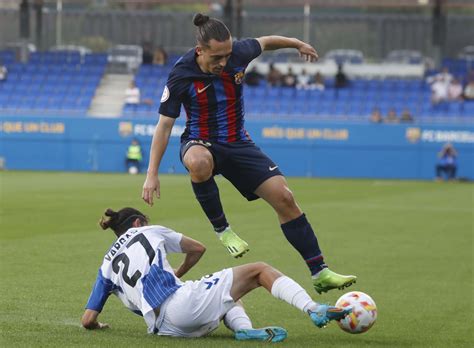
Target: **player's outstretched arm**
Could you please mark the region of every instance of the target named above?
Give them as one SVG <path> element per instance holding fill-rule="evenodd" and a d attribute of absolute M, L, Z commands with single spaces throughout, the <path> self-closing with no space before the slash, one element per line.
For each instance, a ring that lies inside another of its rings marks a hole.
<path fill-rule="evenodd" d="M 310 45 L 302 41 L 295 38 L 288 38 L 288 37 L 272 35 L 273 36 L 265 36 L 257 38 L 257 41 L 261 44 L 262 51 L 267 50 L 273 50 L 285 48 L 293 48 L 297 49 L 301 57 L 307 61 L 310 62 L 316 61 L 319 57 L 315 49 Z"/>
<path fill-rule="evenodd" d="M 175 275 L 179 278 L 188 272 L 199 260 L 206 251 L 206 247 L 201 243 L 197 241 L 183 235 L 180 244 L 182 252 L 186 254 L 185 258 L 183 262 L 180 266 L 175 272 Z"/>
<path fill-rule="evenodd" d="M 158 172 L 161 161 L 167 147 L 172 129 L 176 119 L 162 115 L 161 115 L 155 130 L 150 151 L 150 156 L 146 179 L 142 191 L 142 199 L 151 206 L 153 205 L 153 194 L 155 193 L 157 198 L 160 198 L 160 184 L 158 176 Z"/>
<path fill-rule="evenodd" d="M 109 325 L 105 323 L 101 323 L 97 321 L 97 319 L 100 313 L 97 311 L 89 309 L 86 309 L 82 318 L 81 323 L 83 327 L 90 330 L 99 329 L 104 329 L 109 328 Z"/>

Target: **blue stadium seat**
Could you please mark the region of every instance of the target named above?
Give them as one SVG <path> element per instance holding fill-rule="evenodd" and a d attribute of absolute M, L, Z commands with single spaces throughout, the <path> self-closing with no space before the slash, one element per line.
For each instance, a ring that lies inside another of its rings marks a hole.
<path fill-rule="evenodd" d="M 278 98 L 280 94 L 279 89 L 280 88 L 276 87 L 271 88 L 271 87 L 267 89 L 266 92 L 267 97 L 271 98 L 276 99 Z"/>
<path fill-rule="evenodd" d="M 349 88 L 340 90 L 336 100 L 334 89 L 330 87 L 334 80 L 327 77 L 327 89 L 323 92 L 315 90 L 300 90 L 292 88 L 270 87 L 264 83 L 257 87 L 245 86 L 244 91 L 246 98 L 246 111 L 252 115 L 273 114 L 294 118 L 303 114 L 306 120 L 317 115 L 335 115 L 366 119 L 366 115 L 376 106 L 380 107 L 385 115 L 391 107 L 396 109 L 398 114 L 406 107 L 417 117 L 428 120 L 433 117 L 474 117 L 474 103 L 452 103 L 444 106 L 432 107 L 430 101 L 430 86 L 421 79 L 414 80 L 398 79 L 377 80 L 361 79 L 353 79 Z M 30 110 L 34 107 L 40 110 L 74 110 L 78 113 L 85 112 L 88 108 L 103 74 L 107 60 L 107 54 L 98 55 L 94 54 L 84 56 L 85 63 L 81 65 L 79 53 L 66 52 L 39 52 L 31 55 L 29 64 L 15 63 L 13 53 L 8 54 L 10 60 L 8 81 L 0 85 L 0 105 L 1 109 L 21 109 Z M 145 116 L 155 112 L 172 65 L 163 66 L 141 66 L 134 78 L 142 91 L 142 97 L 155 101 L 152 106 L 141 105 L 136 112 L 125 107 L 124 114 L 131 113 L 135 116 Z M 453 67 L 453 72 L 462 69 L 467 62 L 455 60 L 447 62 Z M 0 57 L 5 56 L 4 52 L 0 51 Z"/>
<path fill-rule="evenodd" d="M 105 66 L 107 63 L 107 59 L 108 55 L 107 54 L 97 53 L 93 53 L 91 54 L 86 54 L 84 57 L 84 64 L 97 65 Z"/>
<path fill-rule="evenodd" d="M 307 100 L 307 96 L 304 94 L 300 94 L 300 93 L 296 95 L 293 97 L 292 101 L 295 105 L 302 104 L 306 104 Z"/>
<path fill-rule="evenodd" d="M 327 99 L 328 91 L 313 90 L 309 90 L 307 96 L 307 100 L 316 100 Z M 332 94 L 333 94 L 332 90 L 331 93 Z"/>
<path fill-rule="evenodd" d="M 1 51 L 0 52 L 0 60 L 5 64 L 9 65 L 14 63 L 15 61 L 15 52 L 10 50 L 3 50 Z"/>
<path fill-rule="evenodd" d="M 70 85 L 67 90 L 67 95 L 76 98 L 80 95 L 81 91 L 81 86 L 79 85 Z"/>
<path fill-rule="evenodd" d="M 28 96 L 34 96 L 38 95 L 38 94 L 40 90 L 40 86 L 42 85 L 36 84 L 31 84 L 27 89 L 22 92 L 23 95 Z"/>
<path fill-rule="evenodd" d="M 291 87 L 281 87 L 280 90 L 280 96 L 284 98 L 292 98 L 295 94 L 295 88 Z"/>
<path fill-rule="evenodd" d="M 9 77 L 10 79 L 12 74 L 17 74 L 22 72 L 23 70 L 22 64 L 13 64 L 8 67 L 9 75 Z"/>
<path fill-rule="evenodd" d="M 88 108 L 90 104 L 91 100 L 86 98 L 81 98 L 77 100 L 77 104 L 79 108 L 83 107 Z"/>
<path fill-rule="evenodd" d="M 465 102 L 463 106 L 463 115 L 465 116 L 474 117 L 474 101 L 467 101 L 469 102 Z"/>
<path fill-rule="evenodd" d="M 341 116 L 346 115 L 346 110 L 347 108 L 345 104 L 341 103 L 337 103 L 332 108 L 331 107 L 332 111 L 331 113 L 334 115 Z"/>
<path fill-rule="evenodd" d="M 4 93 L 0 93 L 0 107 L 4 106 L 8 103 L 9 99 L 10 96 L 8 94 Z"/>

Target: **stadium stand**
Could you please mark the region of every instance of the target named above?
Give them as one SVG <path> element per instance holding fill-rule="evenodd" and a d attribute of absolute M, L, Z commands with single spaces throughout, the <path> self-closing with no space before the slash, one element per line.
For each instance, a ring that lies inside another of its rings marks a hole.
<path fill-rule="evenodd" d="M 451 73 L 455 76 L 460 77 L 467 77 L 470 71 L 474 69 L 474 57 L 471 59 L 461 59 L 447 58 L 443 59 L 442 64 L 443 67 L 447 67 Z"/>
<path fill-rule="evenodd" d="M 0 110 L 6 111 L 10 113 L 35 112 L 51 112 L 65 114 L 86 114 L 96 89 L 103 74 L 107 63 L 107 54 L 87 54 L 82 56 L 79 52 L 62 51 L 48 52 L 33 52 L 28 63 L 19 63 L 15 61 L 15 57 L 13 51 L 1 51 L 0 58 L 8 69 L 8 78 L 0 86 Z"/>
<path fill-rule="evenodd" d="M 373 108 L 378 108 L 384 116 L 393 108 L 400 115 L 405 108 L 410 111 L 418 122 L 429 122 L 441 119 L 445 121 L 464 121 L 468 117 L 474 117 L 474 104 L 470 102 L 450 102 L 432 106 L 430 85 L 423 78 L 352 79 L 348 88 L 335 92 L 333 77 L 325 79 L 326 87 L 325 91 L 300 89 L 284 87 L 269 87 L 264 80 L 256 87 L 247 86 L 244 90 L 246 97 L 246 113 L 249 118 L 285 117 L 298 115 L 302 120 L 315 119 L 329 119 L 366 120 Z M 9 113 L 38 112 L 50 112 L 75 115 L 86 114 L 107 64 L 107 54 L 82 54 L 78 52 L 62 51 L 32 53 L 28 63 L 16 63 L 13 51 L 0 51 L 0 59 L 9 71 L 8 79 L 0 84 L 0 109 Z M 141 65 L 136 72 L 135 81 L 141 92 L 142 99 L 154 101 L 150 103 L 142 103 L 136 109 L 126 105 L 123 110 L 123 116 L 139 117 L 156 115 L 161 95 L 171 68 L 179 56 L 173 55 L 166 65 Z M 473 62 L 468 59 L 445 59 L 442 64 L 465 83 Z M 362 58 L 357 52 L 337 50 L 334 54 L 360 57 L 356 64 L 362 64 Z"/>
<path fill-rule="evenodd" d="M 246 113 L 250 118 L 267 117 L 279 117 L 299 115 L 302 119 L 321 118 L 342 118 L 356 121 L 361 118 L 365 120 L 374 108 L 379 108 L 384 116 L 393 108 L 400 115 L 405 108 L 409 110 L 418 121 L 433 121 L 441 119 L 452 121 L 462 121 L 467 117 L 474 117 L 473 108 L 469 102 L 451 102 L 433 106 L 430 99 L 431 93 L 430 85 L 423 79 L 402 79 L 398 78 L 384 79 L 352 79 L 349 87 L 335 93 L 333 79 L 326 78 L 326 90 L 307 90 L 284 87 L 269 87 L 264 81 L 257 87 L 246 86 L 244 90 L 246 103 Z M 150 99 L 154 101 L 153 105 L 141 105 L 136 109 L 124 107 L 124 116 L 144 116 L 150 113 L 155 113 L 171 66 L 164 66 L 142 65 L 135 76 L 135 80 L 142 93 L 142 97 Z M 467 76 L 469 66 L 465 60 L 444 60 L 456 76 Z"/>

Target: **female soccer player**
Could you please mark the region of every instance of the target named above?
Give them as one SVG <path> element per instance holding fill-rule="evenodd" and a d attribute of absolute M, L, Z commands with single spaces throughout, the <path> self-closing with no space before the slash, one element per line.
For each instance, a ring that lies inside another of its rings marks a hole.
<path fill-rule="evenodd" d="M 256 146 L 244 128 L 243 78 L 247 65 L 264 51 L 285 48 L 295 48 L 306 61 L 314 61 L 319 57 L 313 47 L 297 39 L 278 36 L 267 36 L 233 42 L 229 30 L 221 21 L 198 13 L 194 18 L 194 23 L 197 27 L 197 46 L 181 57 L 172 70 L 162 96 L 159 112 L 160 118 L 153 137 L 146 180 L 143 186 L 142 198 L 152 206 L 154 192 L 159 199 L 160 193 L 158 171 L 162 157 L 166 149 L 171 130 L 183 104 L 187 114 L 186 128 L 181 137 L 181 160 L 189 172 L 193 189 L 196 197 L 222 243 L 233 257 L 239 257 L 249 250 L 248 244 L 232 231 L 224 213 L 214 175 L 221 174 L 231 182 L 249 201 L 262 198 L 270 204 L 277 214 L 284 234 L 288 240 L 304 259 L 312 275 L 313 286 L 318 293 L 349 286 L 356 281 L 356 277 L 340 275 L 328 269 L 313 230 L 305 215 L 296 202 L 279 167 Z"/>
<path fill-rule="evenodd" d="M 351 311 L 314 302 L 302 287 L 295 282 L 267 264 L 259 262 L 222 270 L 205 276 L 200 280 L 183 282 L 179 279 L 197 263 L 205 251 L 205 247 L 201 243 L 165 227 L 156 225 L 148 225 L 148 218 L 138 210 L 131 208 L 124 208 L 116 212 L 108 208 L 100 222 L 102 229 L 112 229 L 118 239 L 111 246 L 104 258 L 82 319 L 82 325 L 87 329 L 107 329 L 108 324 L 98 322 L 98 317 L 110 294 L 116 294 L 127 308 L 143 317 L 148 327 L 148 332 L 160 335 L 184 337 L 201 337 L 211 332 L 217 328 L 221 320 L 234 332 L 236 340 L 256 340 L 276 342 L 284 340 L 287 336 L 286 330 L 278 327 L 268 327 L 260 329 L 254 329 L 239 299 L 257 287 L 263 286 L 275 297 L 285 301 L 306 313 L 317 327 L 323 327 L 330 321 L 343 319 Z M 167 253 L 186 253 L 185 259 L 175 272 L 167 260 Z"/>

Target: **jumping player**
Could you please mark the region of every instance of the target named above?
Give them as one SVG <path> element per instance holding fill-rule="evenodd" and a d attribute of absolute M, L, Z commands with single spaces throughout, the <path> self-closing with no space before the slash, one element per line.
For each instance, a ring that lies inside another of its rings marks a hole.
<path fill-rule="evenodd" d="M 253 329 L 252 324 L 239 299 L 257 287 L 263 286 L 275 297 L 283 300 L 308 314 L 310 318 L 316 326 L 323 327 L 331 321 L 343 319 L 351 311 L 315 303 L 301 286 L 275 269 L 264 263 L 254 263 L 223 270 L 203 277 L 202 280 L 181 282 L 179 278 L 192 268 L 199 260 L 205 251 L 205 247 L 201 243 L 165 227 L 156 225 L 148 226 L 148 218 L 139 211 L 132 208 L 124 208 L 117 212 L 108 209 L 99 223 L 103 229 L 111 228 L 118 238 L 106 254 L 99 270 L 97 278 L 82 318 L 82 325 L 87 329 L 103 329 L 109 326 L 97 320 L 110 294 L 117 295 L 127 308 L 143 317 L 148 327 L 148 332 L 153 334 L 184 337 L 201 337 L 211 332 L 217 328 L 221 320 L 233 331 L 237 340 L 255 340 L 275 342 L 284 340 L 287 336 L 286 330 L 279 327 L 268 327 L 260 329 Z M 172 269 L 167 259 L 167 253 L 186 253 L 184 261 L 176 271 Z"/>
<path fill-rule="evenodd" d="M 242 82 L 247 65 L 264 51 L 285 48 L 295 48 L 306 61 L 314 61 L 319 57 L 313 47 L 297 39 L 278 36 L 267 36 L 233 42 L 228 28 L 219 20 L 198 13 L 194 18 L 194 23 L 197 27 L 197 46 L 179 59 L 170 74 L 161 99 L 160 116 L 152 141 L 149 165 L 146 180 L 143 186 L 142 198 L 152 206 L 154 192 L 159 199 L 160 191 L 158 171 L 162 157 L 168 144 L 170 133 L 183 104 L 187 115 L 186 128 L 181 138 L 181 159 L 190 174 L 192 186 L 196 197 L 222 243 L 233 257 L 239 257 L 249 250 L 248 244 L 233 232 L 224 213 L 214 175 L 221 174 L 231 182 L 248 201 L 262 198 L 269 203 L 276 212 L 284 234 L 288 240 L 304 259 L 312 275 L 313 286 L 318 293 L 349 286 L 356 281 L 356 277 L 340 275 L 328 269 L 311 225 L 297 203 L 283 175 L 276 164 L 255 145 L 244 127 L 244 108 Z"/>

